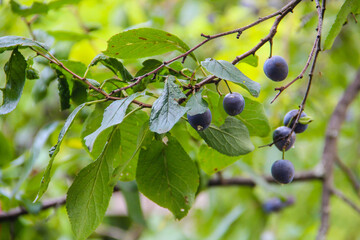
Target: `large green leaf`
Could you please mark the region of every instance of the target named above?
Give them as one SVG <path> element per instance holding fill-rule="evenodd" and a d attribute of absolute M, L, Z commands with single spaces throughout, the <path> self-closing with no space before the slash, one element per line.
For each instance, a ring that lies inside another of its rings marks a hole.
<path fill-rule="evenodd" d="M 358 0 L 346 0 L 343 4 L 337 15 L 335 20 L 328 33 L 325 38 L 324 47 L 324 49 L 330 49 L 332 46 L 335 39 L 340 32 L 344 24 L 347 20 L 347 16 L 352 12 L 356 12 L 360 7 L 360 1 Z"/>
<path fill-rule="evenodd" d="M 181 91 L 178 85 L 174 83 L 175 79 L 173 76 L 169 76 L 165 83 L 163 91 L 161 95 L 153 104 L 150 117 L 150 130 L 160 134 L 165 133 L 171 130 L 171 129 L 186 112 L 189 108 L 180 106 L 176 100 L 182 98 L 186 97 Z"/>
<path fill-rule="evenodd" d="M 205 112 L 208 108 L 208 104 L 207 103 L 202 97 L 202 90 L 197 92 L 188 100 L 188 101 L 186 105 L 187 108 L 189 108 L 188 114 L 192 115 L 201 114 Z"/>
<path fill-rule="evenodd" d="M 147 114 L 142 111 L 138 111 L 130 116 L 122 122 L 120 126 L 121 136 L 121 145 L 119 151 L 119 161 L 115 162 L 114 164 L 116 167 L 113 174 L 112 181 L 116 182 L 117 180 L 126 181 L 130 181 L 135 180 L 136 170 L 139 153 L 142 145 L 146 143 L 153 137 L 153 133 L 149 131 L 148 119 Z"/>
<path fill-rule="evenodd" d="M 180 219 L 187 215 L 188 211 L 193 203 L 199 183 L 199 175 L 195 164 L 190 158 L 175 138 L 170 136 L 164 137 L 163 141 L 153 141 L 141 150 L 136 174 L 136 178 L 139 189 L 144 195 L 159 205 L 168 209 L 174 214 L 177 219 Z"/>
<path fill-rule="evenodd" d="M 248 128 L 250 136 L 254 136 L 267 137 L 270 132 L 271 128 L 262 104 L 256 101 L 251 100 L 250 98 L 244 97 L 245 101 L 245 107 L 242 113 L 237 115 L 236 114 L 236 118 L 240 119 L 246 126 Z"/>
<path fill-rule="evenodd" d="M 88 147 L 91 152 L 96 139 L 101 132 L 110 127 L 121 123 L 125 117 L 126 111 L 128 107 L 134 99 L 142 94 L 143 93 L 135 93 L 123 99 L 115 101 L 108 106 L 105 110 L 101 124 L 101 126 L 95 131 L 91 134 L 85 137 L 85 142 Z"/>
<path fill-rule="evenodd" d="M 137 29 L 129 30 L 118 34 L 113 36 L 109 39 L 107 49 L 104 53 L 105 54 L 111 57 L 121 58 L 125 59 L 130 58 L 140 58 L 152 56 L 161 54 L 176 50 L 184 53 L 190 49 L 183 41 L 176 36 L 167 32 L 161 30 L 149 28 L 139 28 Z M 196 61 L 194 54 L 189 55 Z"/>
<path fill-rule="evenodd" d="M 86 239 L 96 228 L 101 222 L 104 216 L 112 194 L 114 185 L 109 184 L 113 168 L 113 160 L 119 149 L 120 143 L 120 131 L 115 127 L 106 144 L 103 151 L 97 160 L 81 170 L 68 191 L 67 196 L 66 207 L 73 231 L 77 239 Z"/>
<path fill-rule="evenodd" d="M 125 81 L 130 81 L 134 78 L 133 77 L 124 66 L 121 62 L 114 58 L 109 57 L 104 55 L 105 54 L 100 54 L 96 56 L 89 65 L 88 68 L 95 65 L 100 62 L 106 67 L 119 77 L 123 79 Z"/>
<path fill-rule="evenodd" d="M 239 85 L 248 91 L 252 96 L 257 97 L 259 96 L 260 90 L 260 84 L 254 81 L 253 81 L 246 76 L 237 68 L 232 64 L 229 62 L 222 60 L 220 60 L 210 59 L 209 58 L 201 62 L 202 66 L 204 66 L 209 72 L 213 74 L 219 78 L 227 80 L 235 83 Z"/>
<path fill-rule="evenodd" d="M 6 74 L 6 83 L 5 88 L 2 89 L 3 99 L 2 106 L 0 106 L 0 115 L 7 114 L 15 109 L 20 99 L 23 89 L 25 82 L 26 69 L 27 65 L 25 59 L 21 53 L 16 49 L 14 49 L 9 60 L 5 65 L 4 69 Z"/>
<path fill-rule="evenodd" d="M 254 150 L 254 147 L 250 140 L 248 129 L 246 127 L 242 122 L 234 117 L 227 117 L 224 124 L 219 127 L 212 125 L 208 128 L 203 131 L 198 131 L 199 135 L 203 138 L 208 145 L 223 154 L 230 156 L 235 156 L 244 155 Z"/>
<path fill-rule="evenodd" d="M 30 48 L 30 47 L 43 52 L 47 50 L 47 47 L 43 44 L 39 42 L 26 38 L 18 36 L 3 36 L 5 37 L 0 37 L 0 53 L 4 52 L 6 50 L 12 50 L 16 48 Z"/>
<path fill-rule="evenodd" d="M 200 148 L 197 157 L 197 159 L 199 163 L 201 168 L 206 174 L 211 175 L 217 172 L 222 170 L 228 166 L 239 160 L 239 157 L 232 157 L 222 154 L 210 147 L 204 144 Z"/>
<path fill-rule="evenodd" d="M 75 109 L 73 111 L 69 116 L 65 122 L 65 123 L 60 132 L 57 143 L 54 147 L 52 147 L 50 154 L 51 157 L 49 161 L 48 165 L 42 178 L 40 186 L 39 191 L 35 200 L 35 201 L 39 200 L 46 191 L 48 187 L 49 183 L 51 179 L 51 171 L 54 160 L 56 156 L 60 149 L 61 144 L 65 136 L 73 122 L 78 113 L 85 107 L 85 104 L 81 104 L 83 105 L 80 105 Z"/>

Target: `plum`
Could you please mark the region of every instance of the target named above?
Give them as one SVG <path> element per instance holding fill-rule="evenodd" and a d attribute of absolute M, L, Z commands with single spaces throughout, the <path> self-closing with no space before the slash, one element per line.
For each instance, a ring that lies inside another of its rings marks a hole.
<path fill-rule="evenodd" d="M 295 110 L 292 110 L 287 113 L 286 114 L 283 121 L 284 125 L 290 128 L 292 128 L 294 124 L 296 117 L 297 113 L 298 115 L 298 110 L 294 109 Z M 305 131 L 307 129 L 308 125 L 306 124 L 302 124 L 298 122 L 295 127 L 294 130 L 295 133 L 301 133 Z M 302 112 L 300 117 L 305 117 L 308 115 L 304 112 Z"/>
<path fill-rule="evenodd" d="M 274 81 L 282 81 L 287 77 L 288 73 L 288 66 L 286 60 L 280 56 L 272 56 L 272 57 L 266 60 L 263 66 L 264 73 L 265 73 L 267 77 Z"/>
<path fill-rule="evenodd" d="M 223 101 L 223 107 L 225 111 L 228 115 L 234 116 L 240 114 L 244 109 L 245 105 L 245 101 L 243 97 L 240 93 L 235 92 L 233 93 L 228 93 L 225 97 Z"/>
<path fill-rule="evenodd" d="M 212 115 L 210 110 L 208 108 L 204 113 L 198 114 L 193 115 L 187 114 L 188 121 L 189 123 L 195 130 L 200 131 L 204 130 L 209 127 L 210 124 L 212 119 Z"/>
<path fill-rule="evenodd" d="M 280 126 L 282 127 L 278 127 L 273 133 L 273 140 L 276 147 L 281 151 L 283 151 L 283 149 L 287 141 L 289 135 L 291 131 L 291 129 L 285 126 Z M 296 136 L 294 132 L 291 135 L 289 144 L 286 146 L 285 151 L 289 150 L 293 145 L 296 139 Z"/>
<path fill-rule="evenodd" d="M 292 182 L 295 172 L 293 164 L 290 161 L 282 159 L 274 162 L 271 168 L 271 172 L 273 177 L 277 182 L 285 184 Z"/>

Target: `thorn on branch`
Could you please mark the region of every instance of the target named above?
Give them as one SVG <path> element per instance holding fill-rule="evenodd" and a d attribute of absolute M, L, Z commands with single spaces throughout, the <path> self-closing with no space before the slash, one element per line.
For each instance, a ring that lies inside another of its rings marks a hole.
<path fill-rule="evenodd" d="M 202 33 L 201 32 L 201 36 L 206 38 L 209 39 L 210 37 L 210 35 L 206 35 Z"/>
<path fill-rule="evenodd" d="M 184 64 L 186 59 L 188 55 L 185 55 L 182 60 L 182 64 Z"/>
<path fill-rule="evenodd" d="M 239 39 L 242 33 L 242 31 L 239 31 L 236 37 L 236 39 Z"/>
<path fill-rule="evenodd" d="M 158 73 L 157 72 L 155 73 L 154 74 L 152 78 L 151 81 L 155 80 L 156 77 Z"/>

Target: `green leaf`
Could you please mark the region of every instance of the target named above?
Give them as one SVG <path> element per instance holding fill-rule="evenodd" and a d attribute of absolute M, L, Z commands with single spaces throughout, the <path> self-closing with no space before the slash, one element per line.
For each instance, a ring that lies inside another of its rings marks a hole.
<path fill-rule="evenodd" d="M 109 57 L 104 55 L 105 54 L 99 54 L 94 58 L 88 67 L 89 69 L 92 65 L 93 66 L 100 62 L 106 67 L 123 80 L 127 82 L 132 80 L 134 78 L 133 77 L 124 66 L 121 62 L 114 58 Z"/>
<path fill-rule="evenodd" d="M 41 150 L 52 132 L 57 128 L 58 122 L 54 122 L 54 123 L 49 124 L 42 128 L 37 134 L 34 140 L 31 151 L 29 155 L 25 160 L 25 163 L 22 170 L 20 174 L 20 178 L 16 185 L 13 189 L 12 192 L 12 196 L 15 196 L 21 186 L 28 177 L 30 174 L 32 170 L 34 165 L 39 157 Z"/>
<path fill-rule="evenodd" d="M 109 129 L 103 131 L 97 138 L 95 142 L 91 152 L 89 150 L 86 145 L 84 138 L 95 131 L 101 126 L 101 122 L 98 120 L 103 118 L 104 111 L 107 106 L 108 108 L 109 102 L 104 102 L 106 103 L 100 103 L 96 104 L 95 109 L 89 114 L 84 123 L 83 126 L 81 134 L 81 139 L 84 149 L 91 155 L 93 159 L 97 159 L 101 153 L 105 145 L 109 135 L 110 134 L 112 129 L 108 128 Z"/>
<path fill-rule="evenodd" d="M 0 115 L 7 114 L 15 109 L 19 101 L 24 87 L 25 81 L 25 75 L 27 64 L 25 59 L 21 53 L 16 49 L 14 49 L 9 60 L 5 65 L 4 69 L 6 76 L 6 83 L 5 88 L 2 89 L 3 99 L 2 107 L 0 105 Z"/>
<path fill-rule="evenodd" d="M 120 143 L 120 131 L 116 128 L 114 128 L 103 151 L 97 160 L 81 170 L 69 189 L 67 194 L 66 207 L 73 231 L 77 239 L 86 239 L 97 227 L 101 222 L 104 216 L 112 194 L 114 185 L 110 185 L 109 183 L 113 168 L 113 160 L 119 149 Z"/>
<path fill-rule="evenodd" d="M 105 54 L 111 57 L 126 59 L 129 58 L 140 58 L 158 55 L 176 50 L 177 50 L 183 53 L 190 49 L 183 41 L 176 36 L 167 32 L 161 30 L 149 28 L 139 28 L 137 29 L 129 30 L 115 35 L 109 39 L 107 49 L 104 53 Z M 196 61 L 195 55 L 193 53 L 189 55 Z"/>
<path fill-rule="evenodd" d="M 29 66 L 28 66 L 26 70 L 26 79 L 31 80 L 39 79 L 39 75 L 38 71 L 33 68 Z"/>
<path fill-rule="evenodd" d="M 344 24 L 347 20 L 347 16 L 352 12 L 356 12 L 360 7 L 360 2 L 357 0 L 346 0 L 343 4 L 337 15 L 335 20 L 328 33 L 325 38 L 324 44 L 323 47 L 325 51 L 325 49 L 329 49 L 331 48 L 336 37 L 337 37 L 341 30 Z"/>
<path fill-rule="evenodd" d="M 113 174 L 112 181 L 115 182 L 119 180 L 124 181 L 130 181 L 135 180 L 136 171 L 139 153 L 142 146 L 149 141 L 153 137 L 153 133 L 149 131 L 148 118 L 146 113 L 142 111 L 137 111 L 122 122 L 120 126 L 121 136 L 121 144 L 119 152 L 119 161 L 114 163 L 116 167 Z"/>
<path fill-rule="evenodd" d="M 95 131 L 91 134 L 85 137 L 85 142 L 88 147 L 91 152 L 96 139 L 101 132 L 110 127 L 116 125 L 120 124 L 123 120 L 125 116 L 127 108 L 135 98 L 143 94 L 144 93 L 135 93 L 123 99 L 115 101 L 108 106 L 105 110 L 101 124 L 101 126 Z"/>
<path fill-rule="evenodd" d="M 232 157 L 224 155 L 204 144 L 200 147 L 197 157 L 197 159 L 199 163 L 201 168 L 206 174 L 211 175 L 217 172 L 222 170 L 228 166 L 239 160 L 239 157 Z"/>
<path fill-rule="evenodd" d="M 43 44 L 39 42 L 26 38 L 17 36 L 3 36 L 5 37 L 0 37 L 0 53 L 1 53 L 7 50 L 13 50 L 16 48 L 22 49 L 23 48 L 33 48 L 42 52 L 46 52 L 47 51 L 47 47 Z"/>
<path fill-rule="evenodd" d="M 147 197 L 159 205 L 168 209 L 174 214 L 177 219 L 180 219 L 187 215 L 190 208 L 194 201 L 196 192 L 199 184 L 199 177 L 197 168 L 195 164 L 190 158 L 176 139 L 170 136 L 166 136 L 162 141 L 152 141 L 151 144 L 143 148 L 140 153 L 136 175 L 136 179 L 138 184 L 139 190 Z"/>
<path fill-rule="evenodd" d="M 60 101 L 60 110 L 62 111 L 67 109 L 70 108 L 70 91 L 68 82 L 65 75 L 61 72 L 57 70 L 56 69 L 58 84 L 58 90 Z"/>
<path fill-rule="evenodd" d="M 133 182 L 118 182 L 118 186 L 120 187 L 122 195 L 124 196 L 126 202 L 128 215 L 133 221 L 144 226 L 146 225 L 146 222 L 144 217 L 143 214 L 140 202 L 139 193 L 136 182 L 132 181 Z"/>
<path fill-rule="evenodd" d="M 315 120 L 310 116 L 305 116 L 307 117 L 302 117 L 299 119 L 299 123 L 304 124 L 308 124 L 312 122 L 313 121 Z"/>
<path fill-rule="evenodd" d="M 203 138 L 208 145 L 223 154 L 230 156 L 235 156 L 244 155 L 254 150 L 254 147 L 250 140 L 248 129 L 246 127 L 242 122 L 234 117 L 227 117 L 224 124 L 219 127 L 212 125 L 208 128 L 203 131 L 198 131 L 199 135 Z"/>
<path fill-rule="evenodd" d="M 266 115 L 262 104 L 256 101 L 251 100 L 250 98 L 244 97 L 245 101 L 245 107 L 242 113 L 235 116 L 244 123 L 249 131 L 250 136 L 255 136 L 266 137 L 270 133 L 271 129 L 269 122 Z"/>
<path fill-rule="evenodd" d="M 134 92 L 142 91 L 145 90 L 148 84 L 153 82 L 163 80 L 161 79 L 165 78 L 160 75 L 167 75 L 166 69 L 164 68 L 158 72 L 156 76 L 152 75 L 146 77 L 138 84 L 132 88 Z M 143 67 L 136 73 L 135 77 L 138 77 L 146 74 L 152 71 L 161 65 L 162 65 L 162 62 L 158 60 L 154 59 L 148 59 L 142 63 Z"/>
<path fill-rule="evenodd" d="M 190 109 L 188 112 L 188 114 L 192 115 L 201 114 L 208 110 L 208 105 L 206 101 L 202 99 L 202 90 L 197 92 L 187 101 L 186 107 Z"/>
<path fill-rule="evenodd" d="M 259 96 L 260 90 L 260 84 L 254 81 L 253 81 L 247 77 L 237 68 L 232 64 L 229 62 L 222 60 L 216 60 L 207 58 L 206 60 L 201 62 L 202 66 L 204 66 L 209 72 L 213 74 L 219 78 L 227 80 L 235 83 L 239 85 L 248 91 L 252 96 L 257 97 Z"/>
<path fill-rule="evenodd" d="M 240 63 L 246 63 L 250 65 L 250 66 L 257 67 L 258 65 L 258 56 L 256 55 L 250 55 L 240 61 Z"/>
<path fill-rule="evenodd" d="M 212 122 L 213 124 L 218 126 L 223 124 L 224 123 L 226 118 L 228 115 L 223 108 L 223 102 L 218 93 L 209 89 L 204 89 L 204 97 L 208 103 L 208 106 L 212 114 Z"/>
<path fill-rule="evenodd" d="M 179 86 L 174 83 L 175 79 L 173 76 L 169 76 L 165 83 L 163 91 L 161 95 L 153 104 L 150 117 L 150 130 L 160 134 L 165 133 L 171 130 L 171 129 L 182 116 L 187 112 L 188 108 L 180 106 L 175 99 L 183 98 L 186 97 L 179 88 Z"/>
<path fill-rule="evenodd" d="M 62 128 L 58 137 L 58 140 L 56 145 L 52 147 L 50 154 L 50 159 L 44 174 L 42 178 L 40 186 L 39 191 L 34 201 L 38 201 L 46 191 L 48 187 L 49 183 L 51 179 L 51 171 L 54 160 L 60 149 L 61 144 L 65 136 L 72 124 L 75 118 L 80 111 L 81 110 L 87 105 L 83 104 L 81 105 L 80 105 L 76 108 L 73 111 L 69 116 L 65 122 L 64 126 Z"/>
<path fill-rule="evenodd" d="M 40 2 L 34 2 L 30 7 L 26 7 L 19 4 L 13 0 L 10 1 L 11 9 L 12 11 L 17 14 L 23 17 L 36 14 L 46 14 L 48 11 L 48 5 Z"/>

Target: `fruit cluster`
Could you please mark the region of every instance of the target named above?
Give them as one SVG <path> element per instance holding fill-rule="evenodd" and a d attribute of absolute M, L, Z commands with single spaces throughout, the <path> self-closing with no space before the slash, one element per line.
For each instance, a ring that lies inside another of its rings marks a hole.
<path fill-rule="evenodd" d="M 278 127 L 273 133 L 273 142 L 278 149 L 283 152 L 287 151 L 294 145 L 296 138 L 296 134 L 304 132 L 307 129 L 308 125 L 297 122 L 295 126 L 294 125 L 299 111 L 295 109 L 288 112 L 285 116 L 283 122 L 284 126 Z M 273 56 L 265 61 L 263 68 L 265 75 L 269 78 L 274 81 L 282 81 L 287 77 L 288 73 L 288 66 L 284 58 L 277 56 Z M 273 178 L 280 183 L 286 184 L 291 182 L 293 180 L 295 171 L 293 165 L 290 161 L 283 159 L 274 162 L 272 166 L 271 171 Z M 305 112 L 301 112 L 300 119 L 307 116 Z M 294 131 L 291 130 L 294 128 Z"/>

